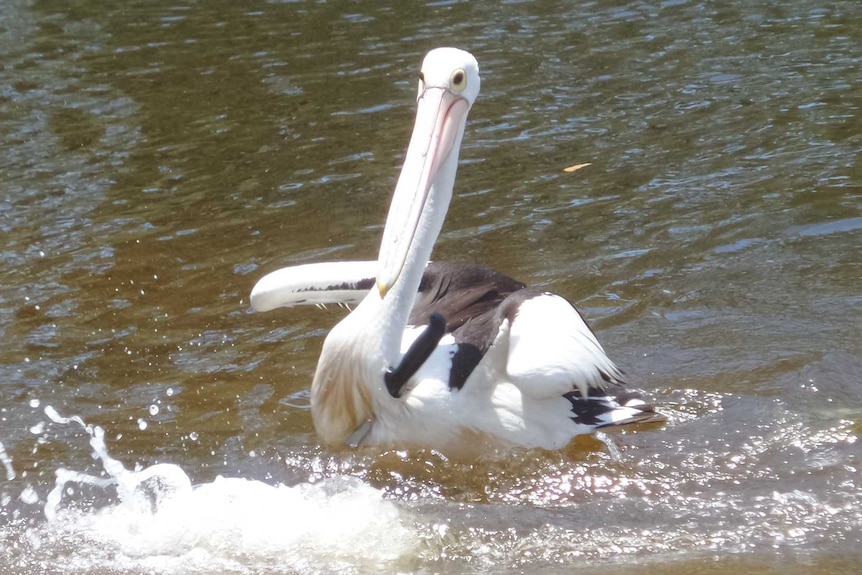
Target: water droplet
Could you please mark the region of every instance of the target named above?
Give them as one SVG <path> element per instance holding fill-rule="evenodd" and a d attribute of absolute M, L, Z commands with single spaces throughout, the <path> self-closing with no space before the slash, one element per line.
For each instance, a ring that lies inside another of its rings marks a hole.
<path fill-rule="evenodd" d="M 19 497 L 21 501 L 27 504 L 35 504 L 39 502 L 39 498 L 37 493 L 32 486 L 28 485 L 22 490 L 22 492 Z"/>
<path fill-rule="evenodd" d="M 40 400 L 38 399 L 31 399 L 29 402 L 29 406 L 32 408 L 38 408 L 40 405 Z"/>
<path fill-rule="evenodd" d="M 157 405 L 154 404 L 150 405 L 149 410 L 150 415 L 154 416 L 158 414 L 159 412 L 159 408 Z"/>
<path fill-rule="evenodd" d="M 139 418 L 137 421 L 138 425 L 139 430 L 146 430 L 148 425 L 147 421 L 143 419 Z"/>

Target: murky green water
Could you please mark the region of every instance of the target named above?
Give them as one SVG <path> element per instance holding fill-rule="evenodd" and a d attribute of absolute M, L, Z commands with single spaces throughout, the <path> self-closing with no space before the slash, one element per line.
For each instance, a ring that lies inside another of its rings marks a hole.
<path fill-rule="evenodd" d="M 627 573 L 856 573 L 862 554 L 862 441 L 862 91 L 862 6 L 851 0 L 816 6 L 807 2 L 438 2 L 389 6 L 370 2 L 76 2 L 1 0 L 0 7 L 0 481 L 0 573 L 366 572 Z M 295 263 L 373 257 L 412 120 L 416 73 L 425 51 L 442 44 L 467 48 L 480 60 L 484 89 L 470 115 L 455 196 L 435 258 L 482 262 L 571 298 L 589 318 L 609 353 L 670 417 L 669 425 L 615 435 L 622 456 L 614 460 L 602 443 L 586 437 L 562 453 L 517 452 L 464 463 L 430 452 L 331 452 L 319 446 L 305 406 L 322 337 L 344 311 L 307 309 L 250 314 L 247 293 L 264 272 Z M 184 547 L 143 535 L 163 528 L 134 522 L 108 536 L 103 521 L 117 509 L 116 495 L 85 487 L 65 490 L 64 507 L 77 513 L 58 526 L 42 514 L 58 468 L 98 475 L 102 468 L 79 425 L 50 422 L 45 406 L 105 428 L 109 454 L 130 469 L 170 462 L 211 490 L 218 475 L 291 485 L 345 475 L 360 478 L 337 495 L 317 495 L 327 510 L 314 531 L 280 540 L 276 534 L 307 522 L 315 507 L 265 504 L 242 527 L 195 525 L 196 539 Z M 342 506 L 381 521 L 330 541 Z M 563 167 L 592 163 L 571 174 Z"/>

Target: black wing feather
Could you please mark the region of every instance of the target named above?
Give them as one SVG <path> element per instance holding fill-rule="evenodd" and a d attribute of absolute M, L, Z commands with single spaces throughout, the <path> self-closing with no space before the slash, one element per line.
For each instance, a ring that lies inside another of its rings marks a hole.
<path fill-rule="evenodd" d="M 460 389 L 478 364 L 493 342 L 503 318 L 500 314 L 501 304 L 510 295 L 526 288 L 524 284 L 510 277 L 483 266 L 448 262 L 431 262 L 426 268 L 409 321 L 410 325 L 421 325 L 427 322 L 431 314 L 438 313 L 446 319 L 446 333 L 452 333 L 458 348 L 452 358 L 449 386 L 453 389 Z"/>

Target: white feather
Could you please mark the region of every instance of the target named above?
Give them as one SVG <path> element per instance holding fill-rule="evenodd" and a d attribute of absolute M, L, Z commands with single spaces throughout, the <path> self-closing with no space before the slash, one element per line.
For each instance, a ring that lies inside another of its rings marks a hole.
<path fill-rule="evenodd" d="M 611 362 L 592 332 L 572 305 L 562 297 L 549 293 L 522 302 L 510 328 L 508 354 L 506 369 L 510 380 L 529 396 L 537 398 L 557 396 L 577 389 L 586 398 L 589 388 L 603 388 L 602 372 L 616 378 L 619 373 L 618 368 Z"/>
<path fill-rule="evenodd" d="M 558 393 L 552 393 L 553 381 L 549 385 L 536 375 L 529 382 L 529 394 L 525 388 L 526 381 L 513 382 L 501 368 L 511 347 L 510 327 L 504 323 L 491 347 L 461 389 L 449 389 L 448 379 L 457 345 L 451 335 L 446 335 L 429 358 L 406 385 L 400 399 L 386 402 L 377 409 L 377 416 L 363 444 L 392 444 L 444 447 L 469 451 L 480 446 L 468 444 L 480 437 L 514 445 L 558 449 L 569 443 L 574 435 L 591 432 L 596 426 L 577 424 L 572 420 L 571 403 Z M 425 326 L 409 326 L 404 333 L 401 352 L 406 352 L 412 343 L 424 330 Z M 614 412 L 602 416 L 602 422 L 622 421 L 634 415 L 636 410 L 627 410 L 618 414 Z M 527 315 L 534 317 L 544 306 L 531 306 Z M 559 315 L 554 315 L 544 319 L 553 322 Z M 525 346 L 520 349 L 526 353 L 529 349 Z M 552 309 L 555 314 L 559 314 L 560 309 Z M 563 298 L 552 296 L 568 304 Z M 570 383 L 566 391 L 573 390 Z"/>

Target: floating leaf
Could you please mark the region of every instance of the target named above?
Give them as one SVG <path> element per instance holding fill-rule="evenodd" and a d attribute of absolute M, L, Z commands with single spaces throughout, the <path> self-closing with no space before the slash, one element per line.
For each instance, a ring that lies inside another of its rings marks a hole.
<path fill-rule="evenodd" d="M 586 167 L 592 165 L 591 163 L 580 163 L 582 164 L 578 164 L 568 167 L 564 168 L 563 172 L 574 172 L 581 169 Z"/>

